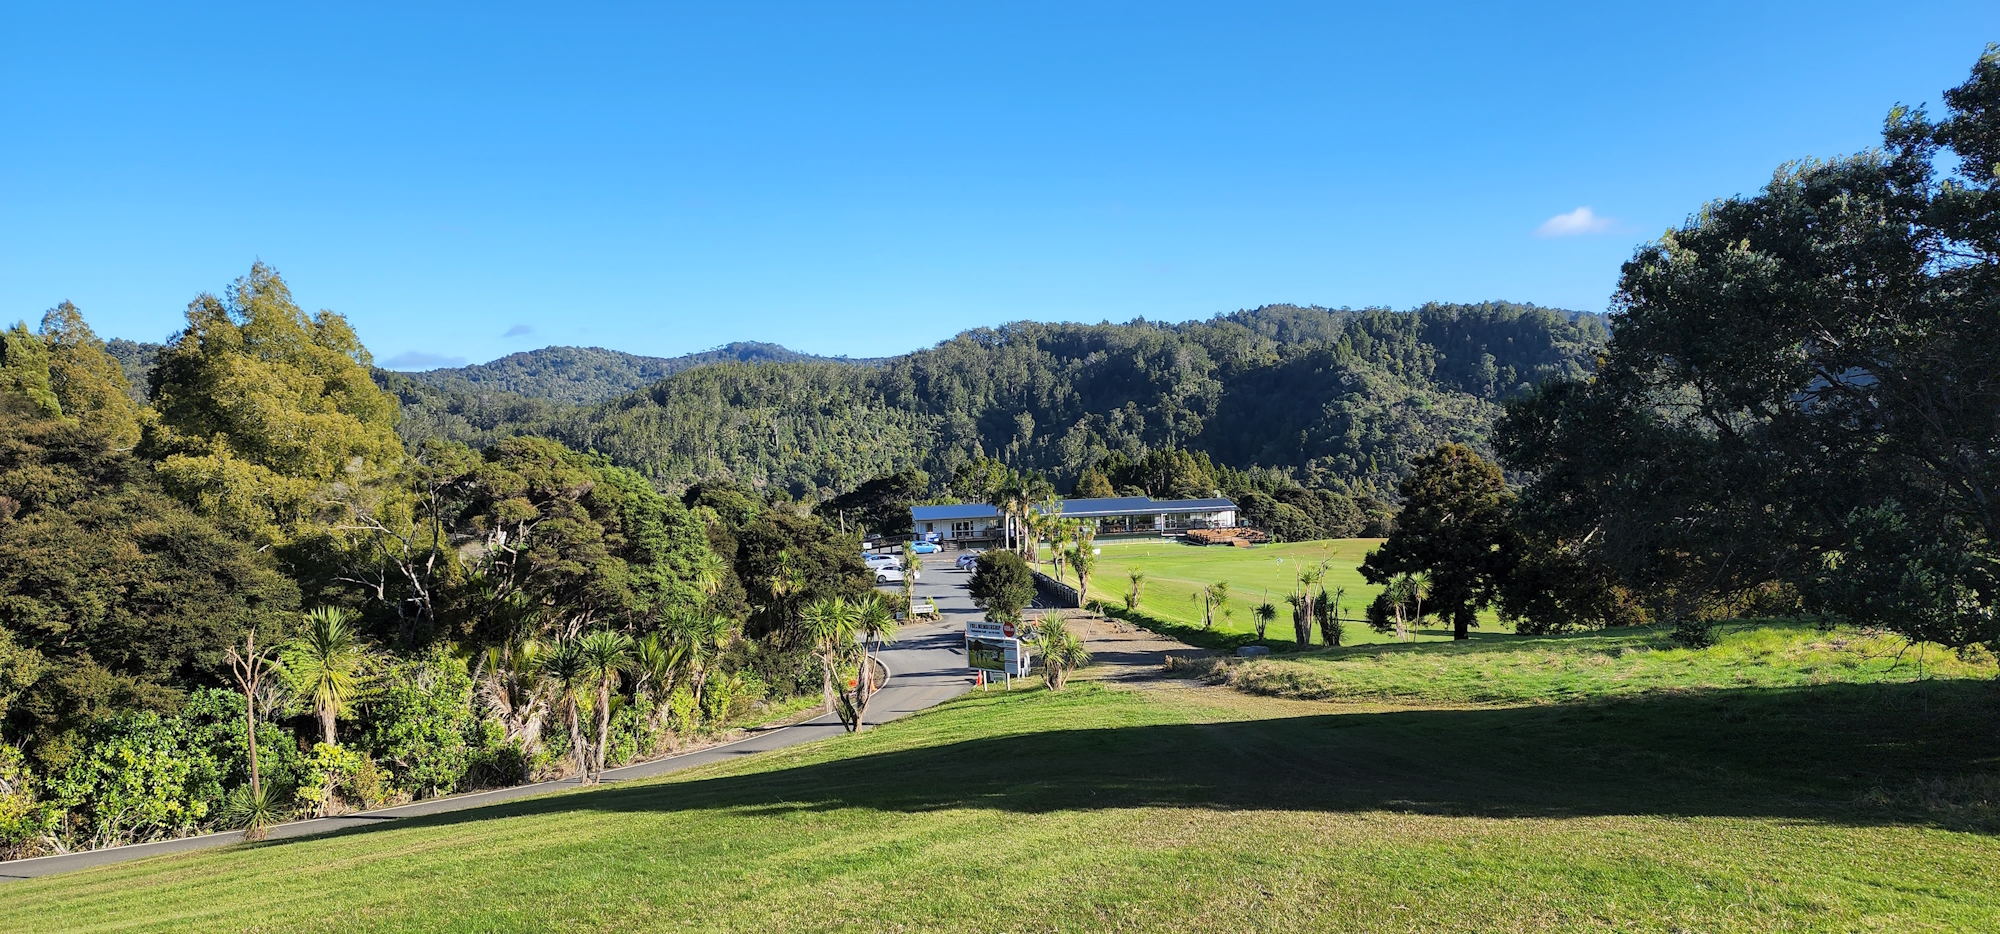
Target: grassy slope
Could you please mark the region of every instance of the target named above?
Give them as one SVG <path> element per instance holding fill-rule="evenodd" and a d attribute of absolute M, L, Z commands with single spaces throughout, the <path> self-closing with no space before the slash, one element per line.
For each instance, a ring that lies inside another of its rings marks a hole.
<path fill-rule="evenodd" d="M 1830 683 L 1869 684 L 1905 682 L 1925 675 L 1949 678 L 1991 678 L 1996 674 L 1993 657 L 1983 652 L 1967 661 L 1941 649 L 1916 647 L 1895 636 L 1842 629 L 1823 632 L 1804 622 L 1765 621 L 1721 626 L 1718 645 L 1698 652 L 1679 648 L 1658 628 L 1615 630 L 1546 637 L 1487 634 L 1469 643 L 1417 647 L 1411 644 L 1318 650 L 1312 654 L 1245 663 L 1230 670 L 1230 683 L 1252 692 L 1304 699 L 1415 699 L 1450 702 L 1542 702 L 1636 694 L 1651 691 L 1720 688 L 1784 688 Z"/>
<path fill-rule="evenodd" d="M 1923 778 L 1993 771 L 1996 691 L 1990 681 L 1952 679 L 1846 684 L 1838 664 L 1785 686 L 1699 689 L 1732 668 L 1720 663 L 1668 690 L 1563 704 L 1451 707 L 1425 695 L 1391 705 L 1292 701 L 1214 689 L 980 693 L 886 728 L 669 778 L 388 825 L 379 830 L 166 858 L 0 888 L 0 931 L 93 928 L 200 930 L 1253 930 L 1990 930 L 2000 927 L 2000 852 L 1991 818 L 1897 791 Z M 1766 663 L 1796 668 L 1781 652 Z"/>
<path fill-rule="evenodd" d="M 1130 570 L 1141 569 L 1148 574 L 1142 593 L 1141 609 L 1150 615 L 1186 625 L 1199 626 L 1203 612 L 1195 594 L 1207 583 L 1224 580 L 1230 584 L 1229 616 L 1216 619 L 1214 630 L 1225 633 L 1254 633 L 1253 608 L 1268 598 L 1281 612 L 1267 632 L 1267 638 L 1280 642 L 1291 641 L 1290 608 L 1284 601 L 1302 567 L 1317 567 L 1322 560 L 1329 561 L 1328 588 L 1346 588 L 1341 610 L 1345 616 L 1360 618 L 1381 588 L 1363 581 L 1358 569 L 1364 556 L 1382 543 L 1382 539 L 1344 539 L 1241 548 L 1192 546 L 1165 540 L 1103 542 L 1099 568 L 1092 575 L 1090 596 L 1121 606 Z M 1344 640 L 1351 645 L 1394 641 L 1356 622 L 1344 626 Z M 1415 641 L 1449 640 L 1448 628 L 1419 630 Z"/>

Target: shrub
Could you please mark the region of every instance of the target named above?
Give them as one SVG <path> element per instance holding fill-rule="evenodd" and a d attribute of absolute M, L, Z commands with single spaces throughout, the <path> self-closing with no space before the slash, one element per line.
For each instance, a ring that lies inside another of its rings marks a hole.
<path fill-rule="evenodd" d="M 439 650 L 392 668 L 376 701 L 364 744 L 373 756 L 390 771 L 394 788 L 418 797 L 447 793 L 459 787 L 465 780 L 483 738 L 480 724 L 473 712 L 473 683 L 463 662 Z"/>
<path fill-rule="evenodd" d="M 34 792 L 32 777 L 24 767 L 21 754 L 15 746 L 0 744 L 0 859 L 16 859 L 39 855 L 47 849 L 56 835 L 57 815 L 52 807 L 38 800 Z"/>
<path fill-rule="evenodd" d="M 225 789 L 246 785 L 250 782 L 244 724 L 245 698 L 239 691 L 211 688 L 193 691 L 182 708 L 179 720 L 184 722 L 190 744 L 204 750 L 220 769 L 219 780 Z M 304 759 L 293 736 L 278 724 L 267 722 L 260 717 L 257 728 L 259 776 L 262 782 L 294 788 L 304 781 Z"/>
<path fill-rule="evenodd" d="M 989 618 L 997 622 L 1018 622 L 1021 612 L 1035 597 L 1035 584 L 1029 568 L 1021 556 L 1011 551 L 995 549 L 982 553 L 977 559 L 968 589 L 975 603 L 984 610 Z"/>
<path fill-rule="evenodd" d="M 475 786 L 504 786 L 524 783 L 532 778 L 542 764 L 539 757 L 528 753 L 519 739 L 508 742 L 500 742 L 482 746 L 475 755 L 468 773 L 467 784 Z"/>
<path fill-rule="evenodd" d="M 698 726 L 699 718 L 698 704 L 693 694 L 685 685 L 676 687 L 669 701 L 669 712 L 675 731 L 684 735 L 691 735 Z"/>
<path fill-rule="evenodd" d="M 357 776 L 370 761 L 359 752 L 322 742 L 314 744 L 312 751 L 302 759 L 299 782 L 294 791 L 293 800 L 298 808 L 316 817 L 337 812 L 339 804 L 345 803 L 361 808 L 369 807 L 371 802 L 355 788 Z"/>
<path fill-rule="evenodd" d="M 50 785 L 51 802 L 64 813 L 64 835 L 73 841 L 97 847 L 189 834 L 200 828 L 223 799 L 222 770 L 207 749 L 192 741 L 186 721 L 147 712 L 121 714 L 101 720 L 91 728 L 84 752 Z"/>

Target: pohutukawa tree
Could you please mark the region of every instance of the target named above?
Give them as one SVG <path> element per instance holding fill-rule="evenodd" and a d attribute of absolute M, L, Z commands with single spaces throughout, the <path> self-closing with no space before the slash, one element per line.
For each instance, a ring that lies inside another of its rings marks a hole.
<path fill-rule="evenodd" d="M 1882 148 L 1844 159 L 1788 163 L 1758 195 L 1715 201 L 1625 263 L 1615 301 L 1615 331 L 1594 379 L 1548 383 L 1508 415 L 1497 443 L 1509 466 L 1529 474 L 1521 511 L 1531 536 L 1636 591 L 1661 615 L 1698 622 L 1755 588 L 1788 584 L 1819 612 L 1950 645 L 2000 641 L 2000 48 L 1988 47 L 1965 83 L 1944 93 L 1945 119 L 1899 105 L 1887 117 Z M 1441 577 L 1436 598 L 1457 599 Z"/>

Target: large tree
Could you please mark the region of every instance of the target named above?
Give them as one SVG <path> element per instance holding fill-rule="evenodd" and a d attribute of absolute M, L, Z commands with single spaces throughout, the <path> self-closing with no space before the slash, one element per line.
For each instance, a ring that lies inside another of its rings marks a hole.
<path fill-rule="evenodd" d="M 267 633 L 282 631 L 297 612 L 298 590 L 265 555 L 163 493 L 145 464 L 120 450 L 100 427 L 51 415 L 22 394 L 0 392 L 0 627 L 53 663 L 9 714 L 15 730 L 38 744 L 86 725 L 94 717 L 126 706 L 170 709 L 184 690 L 219 683 L 223 648 L 260 623 Z"/>
<path fill-rule="evenodd" d="M 845 528 L 865 529 L 892 538 L 907 536 L 913 532 L 910 507 L 929 496 L 930 477 L 921 470 L 906 470 L 866 481 L 853 490 L 823 502 L 815 509 L 816 513 Z"/>
<path fill-rule="evenodd" d="M 1411 473 L 1398 487 L 1405 504 L 1386 543 L 1365 558 L 1360 571 L 1369 582 L 1383 585 L 1403 574 L 1430 574 L 1432 607 L 1452 621 L 1455 639 L 1467 639 L 1479 608 L 1495 600 L 1516 559 L 1512 510 L 1513 498 L 1498 467 L 1463 444 L 1448 444 L 1416 460 Z"/>
<path fill-rule="evenodd" d="M 1887 119 L 1884 148 L 1846 159 L 1790 163 L 1757 195 L 1712 202 L 1686 224 L 1640 249 L 1621 274 L 1614 335 L 1595 379 L 1550 384 L 1511 413 L 1499 442 L 1511 466 L 1530 473 L 1523 510 L 1531 529 L 1611 569 L 1664 613 L 1698 624 L 1754 589 L 1789 584 L 1821 611 L 1955 646 L 2000 639 L 2000 238 L 2000 50 L 1989 48 L 1966 83 L 1944 94 L 1949 116 L 1935 123 L 1923 111 L 1897 107 Z"/>
<path fill-rule="evenodd" d="M 633 634 L 656 630 L 670 614 L 703 605 L 709 599 L 701 583 L 709 545 L 704 531 L 680 502 L 660 495 L 638 475 L 545 439 L 516 437 L 492 446 L 449 486 L 458 491 L 450 523 L 456 554 L 465 556 L 463 578 L 444 602 L 449 629 L 482 645 L 498 644 L 537 631 L 573 636 L 589 628 L 610 627 Z"/>
<path fill-rule="evenodd" d="M 44 314 L 38 334 L 48 351 L 49 384 L 66 417 L 74 418 L 102 434 L 115 449 L 129 450 L 139 442 L 144 415 L 119 362 L 111 356 L 72 303 L 64 302 Z"/>
<path fill-rule="evenodd" d="M 310 316 L 297 305 L 277 272 L 259 262 L 220 297 L 204 294 L 187 306 L 187 325 L 162 352 L 151 374 L 151 398 L 160 418 L 148 431 L 145 448 L 171 492 L 267 545 L 290 545 L 326 534 L 329 520 L 326 502 L 341 487 L 376 483 L 402 459 L 402 448 L 395 431 L 398 405 L 371 380 L 369 355 L 343 317 L 326 310 Z"/>

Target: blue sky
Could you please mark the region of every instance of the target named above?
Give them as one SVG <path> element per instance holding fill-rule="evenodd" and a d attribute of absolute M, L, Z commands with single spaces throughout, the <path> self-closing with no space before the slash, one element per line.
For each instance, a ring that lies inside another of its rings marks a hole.
<path fill-rule="evenodd" d="M 1489 6 L 1461 4 L 795 4 L 436 6 L 334 4 L 5 4 L 0 32 L 0 320 L 29 319 L 70 298 L 103 335 L 162 340 L 197 293 L 219 289 L 261 257 L 282 271 L 303 305 L 345 313 L 380 360 L 407 366 L 489 358 L 549 344 L 588 344 L 666 356 L 751 339 L 827 354 L 884 355 L 934 343 L 965 328 L 1014 320 L 1182 320 L 1276 301 L 1358 306 L 1505 299 L 1601 311 L 1630 252 L 1712 198 L 1756 190 L 1783 161 L 1868 148 L 1892 103 L 1935 103 L 2000 31 L 2000 3 L 1966 2 Z"/>

